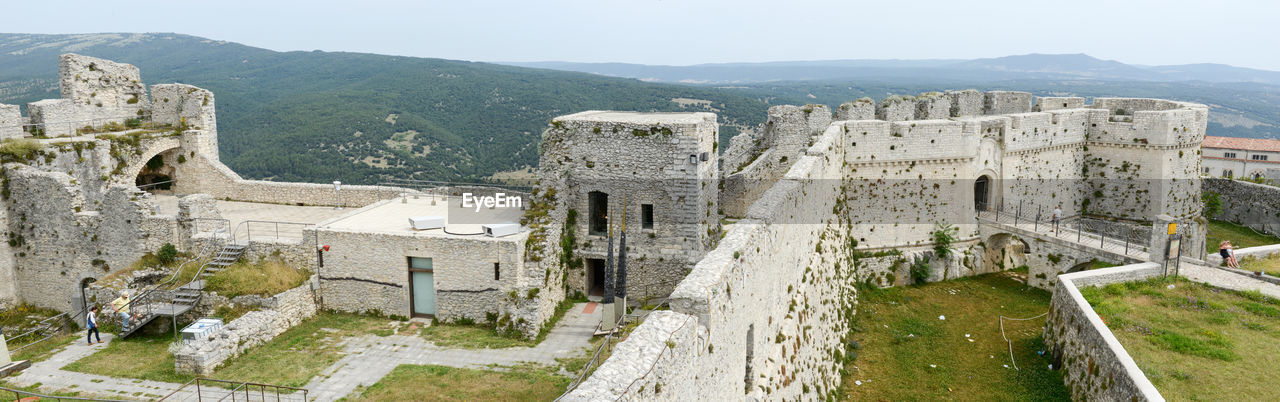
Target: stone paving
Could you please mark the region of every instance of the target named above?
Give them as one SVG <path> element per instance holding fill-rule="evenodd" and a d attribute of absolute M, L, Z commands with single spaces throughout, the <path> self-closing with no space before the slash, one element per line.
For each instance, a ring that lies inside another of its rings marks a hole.
<path fill-rule="evenodd" d="M 65 371 L 60 369 L 71 363 L 87 357 L 105 347 L 106 343 L 90 346 L 85 344 L 83 339 L 77 339 L 61 351 L 43 361 L 35 363 L 18 375 L 5 378 L 6 382 L 25 387 L 40 384 L 43 390 L 77 391 L 84 395 L 89 395 L 102 398 L 127 399 L 157 399 L 171 393 L 179 388 L 181 384 L 110 377 L 99 375 Z M 102 339 L 106 342 L 110 342 L 115 338 L 114 334 L 101 333 Z"/>
<path fill-rule="evenodd" d="M 215 200 L 216 205 L 223 218 L 227 219 L 231 228 L 238 229 L 238 235 L 247 235 L 251 232 L 254 239 L 265 238 L 298 239 L 302 237 L 303 225 L 275 225 L 271 223 L 255 222 L 242 227 L 241 223 L 247 221 L 272 221 L 314 224 L 354 211 L 354 209 L 337 209 L 333 207 L 313 206 L 301 206 L 233 201 Z M 171 195 L 153 195 L 152 199 L 156 203 L 157 213 L 174 215 L 178 214 L 178 205 L 179 197 Z"/>
<path fill-rule="evenodd" d="M 1280 298 L 1280 285 L 1278 285 L 1221 269 L 1188 263 L 1184 261 L 1180 269 L 1180 275 L 1198 282 L 1204 282 L 1217 287 L 1242 291 L 1256 290 L 1270 297 Z"/>
<path fill-rule="evenodd" d="M 593 303 L 575 305 L 538 346 L 497 349 L 453 349 L 441 348 L 420 337 L 399 335 L 384 337 L 368 335 L 344 340 L 344 357 L 305 386 L 311 401 L 332 401 L 346 396 L 358 387 L 373 385 L 400 364 L 430 364 L 466 368 L 487 368 L 492 365 L 507 366 L 524 362 L 557 365 L 556 358 L 573 357 L 586 351 L 601 316 Z M 16 376 L 5 378 L 10 383 L 24 387 L 39 384 L 43 390 L 77 391 L 84 395 L 106 398 L 127 399 L 157 399 L 178 390 L 182 384 L 111 377 L 67 371 L 60 369 L 73 362 L 88 357 L 107 344 L 89 346 L 79 341 L 75 341 L 45 361 L 36 363 Z M 185 391 L 172 398 L 179 400 L 195 399 L 195 395 L 187 395 Z M 103 340 L 110 343 L 116 336 L 103 333 Z"/>
<path fill-rule="evenodd" d="M 326 401 L 342 398 L 360 386 L 369 386 L 376 383 L 398 365 L 405 364 L 424 365 L 428 364 L 468 368 L 484 368 L 491 365 L 512 365 L 523 362 L 556 365 L 556 358 L 572 357 L 584 352 L 601 318 L 600 309 L 594 309 L 594 303 L 576 305 L 547 336 L 545 340 L 534 347 L 522 347 L 499 349 L 445 349 L 437 347 L 420 337 L 396 335 L 385 337 L 369 335 L 347 340 L 343 349 L 347 355 L 305 386 L 313 400 Z"/>

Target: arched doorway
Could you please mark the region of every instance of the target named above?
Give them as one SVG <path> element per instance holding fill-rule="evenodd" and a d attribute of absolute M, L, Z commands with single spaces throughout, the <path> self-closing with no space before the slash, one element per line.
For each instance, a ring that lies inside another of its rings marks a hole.
<path fill-rule="evenodd" d="M 974 206 L 977 211 L 984 211 L 990 208 L 990 192 L 991 181 L 989 176 L 984 175 L 975 180 L 974 188 Z"/>

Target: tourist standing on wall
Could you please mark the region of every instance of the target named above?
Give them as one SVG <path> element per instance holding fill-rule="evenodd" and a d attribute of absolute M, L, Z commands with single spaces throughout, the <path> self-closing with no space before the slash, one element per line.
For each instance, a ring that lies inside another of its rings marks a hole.
<path fill-rule="evenodd" d="M 88 345 L 93 345 L 94 343 L 93 339 L 97 336 L 97 343 L 103 343 L 100 337 L 97 323 L 96 314 L 99 309 L 97 306 L 93 306 L 86 314 L 86 318 L 88 330 L 87 331 L 87 337 Z"/>
<path fill-rule="evenodd" d="M 121 333 L 125 332 L 129 327 L 130 321 L 130 308 L 129 304 L 130 302 L 128 289 L 121 292 L 121 296 L 110 303 L 114 312 L 120 316 L 122 322 L 121 327 Z"/>

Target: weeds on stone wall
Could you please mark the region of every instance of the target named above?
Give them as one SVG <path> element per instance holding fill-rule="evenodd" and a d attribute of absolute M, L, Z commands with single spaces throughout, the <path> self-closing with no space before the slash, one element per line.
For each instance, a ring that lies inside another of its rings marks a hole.
<path fill-rule="evenodd" d="M 937 258 L 944 260 L 948 259 L 953 253 L 952 246 L 958 240 L 955 236 L 958 229 L 952 225 L 948 224 L 939 223 L 932 234 L 935 254 Z"/>
<path fill-rule="evenodd" d="M 43 153 L 43 144 L 36 140 L 30 139 L 7 139 L 0 143 L 0 162 L 8 163 L 13 162 L 26 163 Z"/>

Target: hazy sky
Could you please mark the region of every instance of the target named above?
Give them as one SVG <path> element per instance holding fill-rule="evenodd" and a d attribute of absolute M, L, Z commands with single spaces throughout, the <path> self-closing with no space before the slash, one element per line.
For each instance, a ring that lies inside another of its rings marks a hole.
<path fill-rule="evenodd" d="M 178 32 L 272 49 L 346 51 L 484 61 L 546 61 L 621 62 L 680 65 L 719 62 L 880 58 L 978 58 L 1030 53 L 1079 53 L 1136 64 L 1174 64 L 1212 62 L 1280 71 L 1280 1 L 1083 0 L 1047 1 L 1033 0 L 961 1 L 898 0 L 854 1 L 671 0 L 379 1 L 179 1 L 45 1 L 7 2 L 0 32 L 47 33 L 126 32 Z"/>

